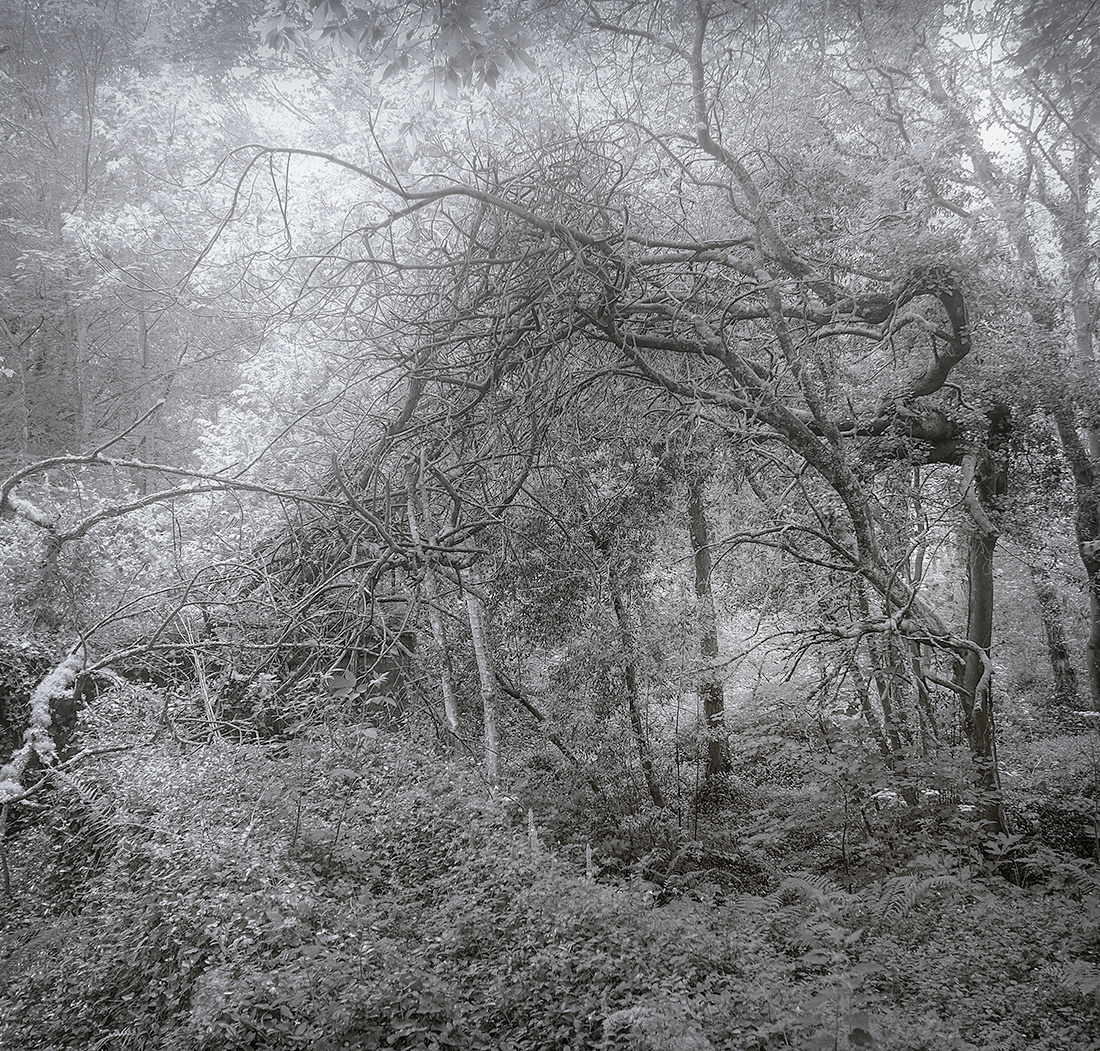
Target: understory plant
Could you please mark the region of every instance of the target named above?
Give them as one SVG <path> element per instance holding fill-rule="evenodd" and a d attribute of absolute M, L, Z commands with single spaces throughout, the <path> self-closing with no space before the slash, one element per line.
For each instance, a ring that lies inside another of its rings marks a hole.
<path fill-rule="evenodd" d="M 1100 887 L 1087 861 L 1067 862 L 1058 885 L 1014 888 L 996 873 L 943 865 L 929 854 L 850 891 L 829 874 L 778 868 L 750 891 L 722 878 L 715 860 L 660 887 L 627 867 L 592 870 L 579 847 L 556 844 L 537 816 L 489 793 L 474 765 L 349 727 L 266 745 L 214 742 L 194 752 L 165 745 L 123 753 L 83 772 L 80 792 L 52 800 L 50 821 L 33 824 L 7 843 L 13 893 L 0 921 L 0 1045 L 18 1051 L 101 1048 L 206 1051 L 240 1049 L 622 1049 L 655 1046 L 762 1048 L 1085 1048 L 1100 1019 Z M 92 800 L 101 816 L 94 843 L 80 839 Z"/>

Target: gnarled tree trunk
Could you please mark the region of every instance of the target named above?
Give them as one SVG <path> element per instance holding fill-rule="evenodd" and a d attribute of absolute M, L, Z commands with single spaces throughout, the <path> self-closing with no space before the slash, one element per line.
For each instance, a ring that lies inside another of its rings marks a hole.
<path fill-rule="evenodd" d="M 1031 566 L 1030 573 L 1047 644 L 1047 651 L 1052 669 L 1054 693 L 1053 700 L 1056 706 L 1075 710 L 1080 702 L 1077 672 L 1066 636 L 1061 605 L 1052 575 L 1045 566 Z"/>
<path fill-rule="evenodd" d="M 992 507 L 1005 490 L 1007 473 L 999 455 L 1010 426 L 1007 412 L 996 410 L 990 416 L 989 438 L 984 449 L 968 451 L 963 458 L 961 486 L 963 505 L 970 519 L 966 537 L 967 641 L 970 647 L 956 670 L 956 682 L 960 690 L 963 725 L 975 768 L 975 780 L 983 795 L 982 815 L 990 828 L 1005 831 L 1006 825 L 1000 791 L 990 656 L 994 614 L 994 554 L 999 534 L 991 516 Z"/>

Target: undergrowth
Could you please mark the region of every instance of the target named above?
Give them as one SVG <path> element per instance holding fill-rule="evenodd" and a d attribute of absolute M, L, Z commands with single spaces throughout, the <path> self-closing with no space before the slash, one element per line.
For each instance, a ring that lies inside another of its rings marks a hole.
<path fill-rule="evenodd" d="M 668 878 L 657 884 L 641 863 L 594 864 L 590 852 L 532 823 L 512 799 L 492 800 L 472 767 L 350 732 L 268 745 L 210 744 L 196 751 L 134 751 L 82 773 L 81 789 L 51 799 L 50 817 L 23 830 L 7 845 L 12 894 L 0 921 L 0 1046 L 14 1051 L 319 1049 L 544 1049 L 711 1048 L 1051 1049 L 1100 1048 L 1100 888 L 1088 862 L 1016 852 L 1015 863 L 1036 865 L 1043 878 L 1023 889 L 949 851 L 909 849 L 895 869 L 854 887 L 842 875 L 772 864 L 752 883 L 721 878 L 727 869 L 742 874 L 771 848 L 683 842 L 651 832 L 647 848 Z"/>

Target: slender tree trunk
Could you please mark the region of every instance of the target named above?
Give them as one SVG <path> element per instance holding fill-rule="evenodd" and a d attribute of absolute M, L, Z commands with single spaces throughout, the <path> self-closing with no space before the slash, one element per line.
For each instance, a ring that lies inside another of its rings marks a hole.
<path fill-rule="evenodd" d="M 82 451 L 84 423 L 82 382 L 82 369 L 84 358 L 84 332 L 77 308 L 71 304 L 69 294 L 64 293 L 65 312 L 59 323 L 59 357 L 57 361 L 57 385 L 55 389 L 61 400 L 59 419 L 54 422 L 54 437 L 61 437 L 61 443 L 67 452 L 78 456 Z"/>
<path fill-rule="evenodd" d="M 933 698 L 928 685 L 925 654 L 919 641 L 908 642 L 907 672 L 913 690 L 919 727 L 922 754 L 932 755 L 939 746 L 939 733 Z M 912 550 L 909 571 L 913 587 L 919 587 L 924 580 L 928 548 L 928 521 L 923 504 L 922 485 L 922 475 L 920 464 L 912 467 L 910 495 Z"/>
<path fill-rule="evenodd" d="M 916 701 L 921 740 L 922 753 L 926 755 L 935 754 L 939 745 L 940 735 L 934 700 L 927 678 L 927 667 L 922 654 L 920 642 L 912 641 L 910 645 L 910 659 L 909 672 Z"/>
<path fill-rule="evenodd" d="M 849 671 L 860 706 L 860 712 L 883 759 L 890 760 L 891 748 L 871 701 L 869 684 L 860 665 L 858 652 L 852 652 Z"/>
<path fill-rule="evenodd" d="M 884 727 L 890 743 L 892 755 L 898 760 L 904 751 L 905 741 L 902 734 L 905 723 L 903 712 L 903 698 L 898 696 L 897 686 L 897 669 L 891 666 L 889 649 L 883 636 L 869 634 L 866 639 L 870 663 L 882 713 Z"/>
<path fill-rule="evenodd" d="M 1100 711 L 1100 562 L 1094 555 L 1086 560 L 1086 567 L 1088 578 L 1087 584 L 1089 600 L 1090 629 L 1087 644 L 1087 664 L 1089 675 L 1090 694 L 1093 710 Z"/>
<path fill-rule="evenodd" d="M 482 601 L 475 591 L 468 589 L 465 596 L 475 659 L 478 671 L 483 711 L 485 742 L 485 763 L 486 775 L 491 787 L 496 790 L 500 783 L 500 747 L 498 721 L 498 701 L 495 675 L 493 671 L 485 624 L 486 618 Z"/>
<path fill-rule="evenodd" d="M 1063 708 L 1076 709 L 1080 702 L 1077 674 L 1065 632 L 1062 608 L 1052 576 L 1046 567 L 1032 565 L 1030 572 L 1047 643 L 1047 651 L 1052 667 L 1055 705 Z"/>
<path fill-rule="evenodd" d="M 155 387 L 153 371 L 152 351 L 150 346 L 147 310 L 142 296 L 137 305 L 136 312 L 138 351 L 140 363 L 141 389 L 140 409 L 143 413 L 149 410 L 155 402 Z M 152 414 L 144 423 L 140 441 L 141 457 L 148 462 L 155 462 L 158 454 L 156 438 L 156 414 Z M 138 489 L 144 493 L 151 491 L 149 471 L 143 471 L 138 481 Z M 143 275 L 143 268 L 139 268 L 139 275 Z"/>
<path fill-rule="evenodd" d="M 867 635 L 866 642 L 871 672 L 882 714 L 882 731 L 886 747 L 887 765 L 901 776 L 901 796 L 911 807 L 919 802 L 918 786 L 914 783 L 906 761 L 906 747 L 911 738 L 905 706 L 908 699 L 901 685 L 904 673 L 896 647 L 892 647 L 887 637 L 872 633 Z"/>
<path fill-rule="evenodd" d="M 16 452 L 17 458 L 13 468 L 24 466 L 29 459 L 30 428 L 29 423 L 30 419 L 27 401 L 26 368 L 26 357 L 21 361 L 17 362 L 15 368 L 15 375 L 17 390 L 16 425 L 17 441 Z"/>
<path fill-rule="evenodd" d="M 1075 141 L 1072 175 L 1074 183 L 1068 204 L 1062 214 L 1061 233 L 1070 282 L 1070 294 L 1073 317 L 1077 374 L 1087 390 L 1094 390 L 1097 376 L 1095 355 L 1094 322 L 1096 307 L 1093 280 L 1094 248 L 1091 235 L 1091 218 L 1088 207 L 1092 184 L 1093 150 L 1086 142 Z M 1100 428 L 1090 413 L 1085 420 L 1089 454 L 1094 464 L 1100 462 Z"/>
<path fill-rule="evenodd" d="M 171 370 L 163 354 L 158 352 L 157 343 L 151 330 L 148 301 L 151 281 L 148 252 L 142 248 L 133 263 L 137 285 L 133 302 L 140 384 L 138 392 L 137 407 L 140 414 L 147 417 L 139 433 L 141 458 L 150 463 L 157 462 L 161 457 L 161 429 L 158 412 L 152 411 L 160 400 L 166 399 L 169 391 Z M 158 477 L 154 472 L 142 471 L 136 482 L 141 492 L 151 492 L 158 484 Z M 143 189 L 143 178 L 139 175 L 139 190 Z"/>
<path fill-rule="evenodd" d="M 0 879 L 2 883 L 5 897 L 10 901 L 14 901 L 11 886 L 7 854 L 7 834 L 9 819 L 9 803 L 4 803 L 0 808 Z"/>
<path fill-rule="evenodd" d="M 729 759 L 724 710 L 724 686 L 713 665 L 719 652 L 716 611 L 713 594 L 709 528 L 705 504 L 705 477 L 698 473 L 688 486 L 688 507 L 689 529 L 693 553 L 694 577 L 701 656 L 705 666 L 700 676 L 697 689 L 702 699 L 708 742 L 706 773 L 707 777 L 729 771 Z"/>
<path fill-rule="evenodd" d="M 864 639 L 864 646 L 867 652 L 869 673 L 864 681 L 864 696 L 861 700 L 866 720 L 877 740 L 881 739 L 883 752 L 891 766 L 895 766 L 901 758 L 903 750 L 903 742 L 899 732 L 901 723 L 895 709 L 895 672 L 890 668 L 885 644 L 882 639 L 869 632 Z M 871 606 L 866 582 L 856 581 L 856 596 L 861 617 L 866 621 L 871 618 Z M 881 725 L 875 715 L 871 701 L 870 685 L 873 681 L 882 716 Z"/>
<path fill-rule="evenodd" d="M 458 739 L 461 732 L 461 724 L 454 685 L 453 664 L 442 614 L 439 608 L 439 592 L 433 570 L 427 570 L 425 580 L 425 592 L 429 607 L 429 618 L 435 643 L 440 653 L 441 664 L 440 685 L 446 723 L 452 739 Z"/>
<path fill-rule="evenodd" d="M 910 575 L 913 582 L 916 586 L 923 580 L 927 550 L 927 521 L 923 506 L 921 473 L 919 465 L 914 465 L 911 476 L 910 505 L 912 512 L 912 526 L 915 533 L 911 559 Z"/>
<path fill-rule="evenodd" d="M 614 569 L 610 572 L 610 586 L 612 602 L 618 625 L 624 664 L 624 692 L 631 727 L 648 792 L 655 806 L 663 808 L 665 803 L 652 758 L 650 743 L 642 720 L 639 690 L 639 679 L 637 667 L 637 641 Z"/>
<path fill-rule="evenodd" d="M 452 747 L 460 732 L 460 721 L 454 686 L 453 666 L 444 622 L 440 604 L 438 584 L 434 567 L 423 546 L 420 522 L 426 522 L 430 534 L 429 543 L 435 544 L 434 530 L 426 518 L 426 501 L 418 487 L 418 481 L 422 480 L 423 472 L 418 472 L 415 466 L 410 466 L 406 476 L 407 486 L 407 511 L 410 530 L 415 548 L 424 568 L 424 593 L 428 609 L 428 616 L 434 642 L 439 653 L 441 665 L 441 689 L 446 722 L 451 738 L 447 747 Z"/>
<path fill-rule="evenodd" d="M 43 553 L 29 602 L 30 611 L 33 617 L 32 630 L 35 635 L 52 635 L 59 631 L 64 621 L 63 596 L 60 562 L 62 544 L 58 539 L 56 533 L 51 530 L 47 533 L 43 547 Z"/>
<path fill-rule="evenodd" d="M 71 323 L 73 328 L 72 349 L 71 397 L 73 409 L 73 448 L 76 453 L 83 453 L 85 444 L 87 427 L 84 392 L 84 366 L 89 360 L 88 337 L 88 325 L 83 312 L 74 306 L 71 310 Z"/>
<path fill-rule="evenodd" d="M 62 282 L 60 298 L 63 305 L 63 314 L 58 323 L 57 393 L 62 399 L 61 412 L 64 422 L 69 428 L 69 433 L 61 438 L 61 443 L 69 453 L 79 455 L 83 450 L 84 434 L 83 367 L 87 359 L 87 330 L 71 291 L 74 284 L 66 266 L 59 275 Z M 53 188 L 53 199 L 51 203 L 51 222 L 54 245 L 63 253 L 63 221 L 66 208 L 62 202 L 59 185 Z"/>

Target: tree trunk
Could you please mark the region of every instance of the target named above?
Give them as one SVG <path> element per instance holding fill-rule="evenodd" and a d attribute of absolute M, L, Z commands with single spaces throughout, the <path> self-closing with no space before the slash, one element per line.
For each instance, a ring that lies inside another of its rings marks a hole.
<path fill-rule="evenodd" d="M 32 587 L 28 600 L 28 605 L 32 620 L 32 634 L 36 636 L 53 636 L 60 630 L 64 622 L 64 590 L 61 578 L 60 558 L 63 544 L 51 528 L 45 537 L 42 557 L 38 567 L 37 578 Z"/>
<path fill-rule="evenodd" d="M 88 326 L 81 310 L 74 306 L 70 310 L 70 323 L 72 327 L 70 373 L 69 380 L 71 393 L 70 397 L 73 415 L 73 430 L 72 449 L 77 455 L 84 451 L 86 429 L 84 387 L 84 369 L 89 357 L 88 342 Z"/>
<path fill-rule="evenodd" d="M 435 642 L 440 652 L 441 665 L 440 684 L 446 723 L 453 742 L 460 737 L 461 724 L 454 686 L 453 665 L 442 615 L 439 608 L 438 590 L 434 577 L 434 572 L 429 570 L 426 575 L 425 586 L 426 595 L 429 605 L 429 618 Z"/>
<path fill-rule="evenodd" d="M 899 731 L 903 723 L 895 708 L 897 669 L 889 666 L 889 651 L 883 639 L 873 633 L 868 633 L 862 641 L 868 660 L 868 672 L 865 678 L 859 666 L 858 652 L 852 657 L 862 683 L 860 700 L 865 720 L 889 765 L 896 766 L 902 756 L 905 747 Z M 861 616 L 865 622 L 871 620 L 871 604 L 866 582 L 861 580 L 856 582 L 856 599 Z M 870 689 L 873 682 L 881 713 L 881 724 L 874 712 Z"/>
<path fill-rule="evenodd" d="M 1098 490 L 1100 471 L 1081 438 L 1073 416 L 1073 409 L 1060 399 L 1050 406 L 1058 431 L 1064 454 L 1074 476 L 1075 490 L 1075 508 L 1074 525 L 1079 554 L 1086 573 L 1090 623 L 1086 662 L 1092 708 L 1100 711 L 1100 494 Z"/>
<path fill-rule="evenodd" d="M 922 753 L 927 756 L 935 755 L 939 747 L 940 735 L 933 694 L 930 690 L 926 666 L 920 642 L 912 641 L 910 645 L 910 660 L 909 671 L 916 701 Z"/>
<path fill-rule="evenodd" d="M 1090 628 L 1087 645 L 1087 663 L 1089 675 L 1090 693 L 1093 710 L 1100 711 L 1100 566 L 1094 554 L 1090 559 L 1086 559 L 1086 568 L 1088 575 L 1088 585 Z"/>
<path fill-rule="evenodd" d="M 653 762 L 650 745 L 641 715 L 637 665 L 637 641 L 623 599 L 617 576 L 612 568 L 610 572 L 610 586 L 612 602 L 618 625 L 624 664 L 624 692 L 631 727 L 648 792 L 655 806 L 663 808 L 665 803 Z"/>
<path fill-rule="evenodd" d="M 866 637 L 869 660 L 882 714 L 883 725 L 890 744 L 891 753 L 895 761 L 901 758 L 909 739 L 907 732 L 907 720 L 905 716 L 905 700 L 898 688 L 900 676 L 898 667 L 887 639 L 880 635 L 870 634 Z"/>
<path fill-rule="evenodd" d="M 21 325 L 19 320 L 9 323 L 0 316 L 0 333 L 4 338 L 4 344 L 0 351 L 0 361 L 11 370 L 10 385 L 10 394 L 0 405 L 0 475 L 6 475 L 25 465 L 28 459 L 29 437 L 29 420 L 26 383 L 27 356 L 24 346 L 34 332 L 21 336 Z"/>
<path fill-rule="evenodd" d="M 424 475 L 411 465 L 406 475 L 407 491 L 407 511 L 410 530 L 416 551 L 424 568 L 424 592 L 433 639 L 439 653 L 441 665 L 440 679 L 445 719 L 451 739 L 448 743 L 449 749 L 460 735 L 460 721 L 454 688 L 453 668 L 444 621 L 439 601 L 439 590 L 435 570 L 423 546 L 420 522 L 425 522 L 429 529 L 429 542 L 435 545 L 434 530 L 426 518 L 426 502 L 418 487 L 418 482 Z"/>
<path fill-rule="evenodd" d="M 1070 292 L 1073 320 L 1077 378 L 1082 385 L 1081 390 L 1094 390 L 1097 376 L 1094 336 L 1094 322 L 1096 307 L 1093 280 L 1094 247 L 1091 236 L 1091 217 L 1087 211 L 1092 184 L 1093 149 L 1086 143 L 1078 140 L 1074 144 L 1074 153 L 1072 175 L 1073 183 L 1067 204 L 1060 214 L 1060 231 L 1070 283 Z M 1091 414 L 1087 414 L 1085 422 L 1089 454 L 1094 464 L 1100 461 L 1100 430 Z"/>
<path fill-rule="evenodd" d="M 730 769 L 724 712 L 724 688 L 714 666 L 718 651 L 717 619 L 712 586 L 712 563 L 709 533 L 705 504 L 705 476 L 697 473 L 688 486 L 688 515 L 694 567 L 694 580 L 701 654 L 704 665 L 697 688 L 702 701 L 708 744 L 706 777 L 723 773 Z"/>
<path fill-rule="evenodd" d="M 495 676 L 489 651 L 485 625 L 485 614 L 482 600 L 474 590 L 467 590 L 465 595 L 473 649 L 478 672 L 483 711 L 485 742 L 485 766 L 487 779 L 494 790 L 500 786 L 500 746 L 497 714 L 498 702 Z"/>
<path fill-rule="evenodd" d="M 890 745 L 872 704 L 868 679 L 864 674 L 859 662 L 859 651 L 853 651 L 850 658 L 849 672 L 860 707 L 860 712 L 881 756 L 888 761 L 892 753 Z"/>
<path fill-rule="evenodd" d="M 57 275 L 60 281 L 59 293 L 62 312 L 57 325 L 57 345 L 54 349 L 57 354 L 54 377 L 55 388 L 54 393 L 58 398 L 58 417 L 51 422 L 52 437 L 60 440 L 57 444 L 71 454 L 78 455 L 83 452 L 85 421 L 84 416 L 83 369 L 88 357 L 87 346 L 87 328 L 73 291 L 75 282 L 68 266 L 64 266 Z M 63 224 L 68 208 L 63 201 L 59 183 L 51 188 L 50 219 L 54 248 L 64 256 L 64 241 Z"/>
<path fill-rule="evenodd" d="M 967 536 L 967 640 L 973 645 L 960 669 L 959 684 L 963 688 L 962 703 L 963 727 L 974 758 L 981 766 L 979 785 L 992 788 L 995 784 L 993 761 L 994 755 L 994 730 L 991 707 L 991 681 L 988 672 L 988 656 L 992 640 L 993 608 L 993 556 L 997 538 L 996 534 L 988 535 L 974 527 Z"/>
<path fill-rule="evenodd" d="M 140 410 L 144 414 L 152 408 L 156 400 L 153 364 L 149 336 L 148 315 L 142 293 L 136 308 L 138 352 L 140 363 L 141 389 Z M 148 462 L 155 462 L 158 455 L 156 436 L 156 414 L 152 413 L 144 423 L 140 439 L 141 458 Z M 147 493 L 153 489 L 148 471 L 142 471 L 137 483 L 140 492 Z M 144 269 L 139 267 L 139 274 L 144 284 Z"/>
<path fill-rule="evenodd" d="M 1097 307 L 1093 281 L 1094 249 L 1091 241 L 1088 205 L 1092 187 L 1093 152 L 1085 142 L 1075 142 L 1071 194 L 1063 207 L 1051 210 L 1058 221 L 1069 284 L 1074 331 L 1075 374 L 1072 389 L 1059 399 L 1055 417 L 1064 452 L 1074 475 L 1076 490 L 1075 526 L 1080 556 L 1088 578 L 1090 629 L 1086 654 L 1092 709 L 1100 711 L 1100 492 L 1096 486 L 1100 475 L 1100 430 L 1095 423 L 1095 413 L 1086 410 L 1078 422 L 1066 402 L 1081 409 L 1080 392 L 1096 390 L 1097 368 L 1095 353 L 1094 323 Z M 1083 424 L 1083 442 L 1077 427 L 1079 421 Z"/>
<path fill-rule="evenodd" d="M 1065 632 L 1062 608 L 1052 576 L 1046 567 L 1032 565 L 1030 572 L 1047 643 L 1047 650 L 1052 668 L 1055 706 L 1076 710 L 1080 702 L 1076 668 L 1073 662 Z"/>
<path fill-rule="evenodd" d="M 970 647 L 956 672 L 956 681 L 961 691 L 962 722 L 975 770 L 975 781 L 983 796 L 983 817 L 991 829 L 1006 831 L 1006 824 L 1001 801 L 990 667 L 994 604 L 994 553 L 999 534 L 987 511 L 993 499 L 1003 491 L 1006 473 L 995 462 L 994 453 L 986 451 L 965 454 L 962 475 L 963 504 L 971 519 L 966 538 L 967 637 Z M 998 428 L 1007 427 L 1007 419 L 999 421 L 991 419 L 990 446 L 995 448 L 1003 434 Z"/>

